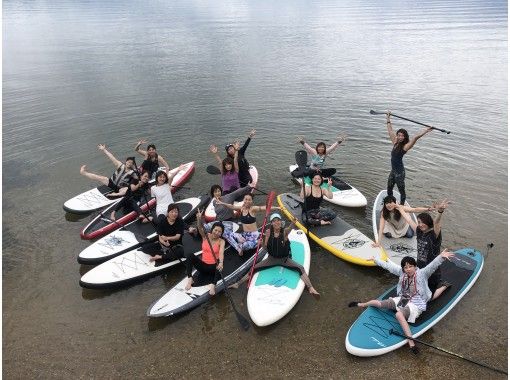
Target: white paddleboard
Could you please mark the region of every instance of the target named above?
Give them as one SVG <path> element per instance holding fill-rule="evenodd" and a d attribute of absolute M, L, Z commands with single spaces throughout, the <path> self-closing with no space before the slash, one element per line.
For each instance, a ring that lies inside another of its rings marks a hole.
<path fill-rule="evenodd" d="M 365 196 L 358 190 L 351 185 L 337 177 L 333 176 L 334 181 L 336 182 L 338 187 L 332 186 L 333 199 L 330 199 L 324 196 L 324 200 L 334 204 L 346 207 L 362 207 L 367 205 L 367 200 Z M 291 173 L 299 167 L 295 164 L 289 166 L 289 172 Z M 297 182 L 302 186 L 302 179 L 293 177 L 293 179 Z M 327 186 L 327 181 L 321 186 L 323 187 Z"/>
<path fill-rule="evenodd" d="M 247 308 L 251 319 L 258 326 L 266 326 L 276 322 L 282 318 L 295 306 L 302 294 L 305 284 L 300 278 L 299 272 L 281 266 L 278 266 L 256 271 L 251 281 L 247 296 Z M 289 240 L 291 244 L 292 259 L 303 266 L 307 274 L 309 273 L 310 261 L 310 248 L 306 235 L 303 231 L 294 229 L 289 234 Z"/>

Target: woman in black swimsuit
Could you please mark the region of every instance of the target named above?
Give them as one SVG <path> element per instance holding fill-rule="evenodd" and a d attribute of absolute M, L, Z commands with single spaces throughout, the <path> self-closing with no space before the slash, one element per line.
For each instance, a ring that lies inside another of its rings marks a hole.
<path fill-rule="evenodd" d="M 325 208 L 320 208 L 320 205 L 324 196 L 332 200 L 333 196 L 331 189 L 332 185 L 332 178 L 328 178 L 328 188 L 320 188 L 324 178 L 319 174 L 317 173 L 312 176 L 312 185 L 305 187 L 304 192 L 302 188 L 300 196 L 304 199 L 303 216 L 304 221 L 311 225 L 315 226 L 331 224 L 331 221 L 335 219 L 336 215 L 332 210 Z"/>

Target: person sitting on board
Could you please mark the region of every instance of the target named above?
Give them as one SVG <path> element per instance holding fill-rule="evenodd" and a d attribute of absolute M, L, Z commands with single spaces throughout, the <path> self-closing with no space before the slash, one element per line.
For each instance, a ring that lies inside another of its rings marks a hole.
<path fill-rule="evenodd" d="M 157 254 L 150 258 L 150 261 L 153 261 L 163 259 L 166 261 L 170 261 L 185 257 L 184 256 L 184 252 L 182 244 L 182 239 L 186 225 L 180 215 L 178 206 L 174 203 L 167 205 L 167 211 L 166 215 L 158 215 L 156 227 L 158 235 L 158 240 L 160 244 L 162 254 Z"/>
<path fill-rule="evenodd" d="M 376 242 L 372 243 L 372 247 L 381 247 L 380 243 L 383 235 L 388 238 L 399 238 L 403 237 L 410 238 L 414 236 L 414 231 L 403 217 L 397 207 L 396 198 L 392 195 L 387 195 L 383 200 L 383 207 L 381 213 L 379 222 L 378 237 Z M 414 213 L 434 210 L 432 207 L 417 207 L 403 206 L 403 208 L 407 213 L 411 212 Z"/>
<path fill-rule="evenodd" d="M 403 129 L 399 129 L 396 133 L 393 130 L 391 122 L 391 112 L 387 111 L 387 128 L 390 139 L 393 144 L 393 147 L 391 153 L 391 170 L 388 178 L 387 187 L 387 195 L 393 195 L 393 189 L 396 184 L 401 196 L 400 203 L 404 206 L 406 197 L 405 186 L 405 170 L 403 162 L 403 156 L 414 146 L 418 139 L 434 129 L 430 127 L 427 127 L 414 137 L 410 139 L 407 130 Z"/>
<path fill-rule="evenodd" d="M 269 219 L 271 224 L 264 234 L 264 245 L 268 252 L 269 256 L 254 266 L 254 271 L 276 266 L 282 266 L 296 271 L 300 273 L 300 277 L 307 287 L 310 294 L 318 298 L 321 296 L 313 286 L 303 266 L 291 259 L 291 255 L 290 242 L 288 238 L 289 233 L 295 226 L 295 217 L 287 228 L 283 229 L 284 223 L 279 213 L 273 213 Z M 248 279 L 249 272 L 243 278 L 236 283 L 229 286 L 235 288 Z"/>
<path fill-rule="evenodd" d="M 221 175 L 221 185 L 223 190 L 223 194 L 227 194 L 232 192 L 240 188 L 239 176 L 238 155 L 238 149 L 239 148 L 235 149 L 234 157 L 226 157 L 222 161 L 218 153 L 218 149 L 215 145 L 211 145 L 209 150 L 215 157 L 218 163 L 220 169 Z"/>
<path fill-rule="evenodd" d="M 217 200 L 217 204 L 223 205 L 232 210 L 240 210 L 240 220 L 243 231 L 240 233 L 229 232 L 227 239 L 233 248 L 237 250 L 239 256 L 243 256 L 243 252 L 252 249 L 256 248 L 260 234 L 258 230 L 255 214 L 262 211 L 267 211 L 265 206 L 259 206 L 253 205 L 253 195 L 249 193 L 244 196 L 242 205 L 235 205 L 224 203 L 220 200 Z M 271 210 L 279 210 L 280 208 L 272 205 Z"/>
<path fill-rule="evenodd" d="M 225 242 L 222 238 L 224 231 L 222 222 L 216 222 L 212 225 L 211 232 L 206 232 L 202 223 L 202 214 L 199 210 L 196 215 L 198 230 L 202 238 L 202 253 L 201 258 L 196 257 L 192 252 L 185 253 L 186 261 L 186 273 L 188 280 L 184 290 L 190 290 L 194 282 L 192 275 L 193 266 L 199 273 L 201 280 L 208 284 L 210 296 L 215 294 L 215 284 L 221 277 L 219 272 L 223 269 Z M 212 245 L 213 250 L 210 249 Z"/>
<path fill-rule="evenodd" d="M 346 134 L 341 134 L 337 136 L 337 141 L 330 146 L 331 147 L 326 147 L 326 144 L 323 142 L 319 142 L 314 150 L 307 142 L 306 144 L 304 137 L 299 137 L 298 140 L 303 146 L 307 152 L 312 155 L 311 157 L 310 168 L 315 170 L 324 168 L 323 167 L 326 159 L 328 155 L 334 151 L 340 144 L 346 140 Z"/>
<path fill-rule="evenodd" d="M 323 181 L 323 178 L 318 172 L 312 176 L 312 181 L 311 185 L 301 189 L 300 197 L 304 199 L 303 210 L 304 215 L 303 220 L 307 223 L 313 226 L 326 225 L 331 224 L 331 221 L 336 218 L 336 213 L 329 209 L 320 207 L 320 205 L 324 196 L 330 199 L 334 197 L 331 190 L 332 183 L 331 178 L 328 178 L 328 188 L 322 188 L 321 185 Z"/>
<path fill-rule="evenodd" d="M 138 175 L 135 170 L 136 166 L 135 157 L 127 157 L 125 163 L 120 162 L 112 153 L 107 150 L 105 144 L 98 144 L 98 149 L 104 153 L 113 163 L 116 169 L 112 176 L 110 178 L 89 172 L 86 169 L 86 165 L 82 165 L 80 169 L 80 174 L 88 178 L 98 182 L 110 188 L 115 195 L 123 195 L 127 192 L 127 187 L 133 177 L 137 177 Z M 112 196 L 111 192 L 108 196 Z"/>
<path fill-rule="evenodd" d="M 160 166 L 166 168 L 166 172 L 170 171 L 169 170 L 169 166 L 163 157 L 157 153 L 156 148 L 154 144 L 149 144 L 147 147 L 147 151 L 140 149 L 141 145 L 148 142 L 142 138 L 135 147 L 135 151 L 144 157 L 144 160 L 140 168 L 141 171 L 147 171 L 151 179 L 156 174 Z"/>
<path fill-rule="evenodd" d="M 385 300 L 372 300 L 365 302 L 352 301 L 347 305 L 350 307 L 360 307 L 364 308 L 370 306 L 383 309 L 388 309 L 396 311 L 395 316 L 406 336 L 412 336 L 408 322 L 414 323 L 421 313 L 426 310 L 427 302 L 431 301 L 432 295 L 427 283 L 428 279 L 441 264 L 445 259 L 449 259 L 455 255 L 446 249 L 439 255 L 433 261 L 423 268 L 418 268 L 416 260 L 409 256 L 405 256 L 401 261 L 400 267 L 389 260 L 385 262 L 373 257 L 368 260 L 373 261 L 379 266 L 393 274 L 399 276 L 399 281 L 397 285 L 397 297 L 391 297 Z M 418 350 L 413 340 L 409 339 L 408 344 L 413 353 L 417 354 Z"/>
<path fill-rule="evenodd" d="M 171 190 L 172 186 L 171 184 L 174 177 L 179 171 L 184 169 L 186 165 L 184 163 L 178 167 L 168 172 L 168 175 L 165 171 L 159 170 L 156 174 L 156 181 L 155 185 L 151 187 L 150 194 L 151 192 L 151 197 L 156 198 L 156 215 L 166 215 L 168 206 L 174 202 Z"/>
<path fill-rule="evenodd" d="M 245 157 L 246 150 L 251 140 L 254 136 L 257 130 L 253 129 L 249 134 L 247 139 L 241 148 L 239 141 L 226 145 L 225 149 L 228 156 L 234 159 L 237 150 L 238 175 L 239 181 L 241 187 L 247 187 L 253 180 L 249 171 L 250 164 Z"/>
<path fill-rule="evenodd" d="M 144 216 L 139 204 L 142 200 L 142 196 L 146 200 L 149 193 L 150 186 L 149 181 L 149 173 L 145 171 L 141 174 L 140 179 L 132 178 L 131 182 L 127 189 L 125 197 L 119 202 L 111 213 L 110 218 L 112 221 L 116 221 L 115 215 L 116 211 L 120 210 L 121 208 L 125 209 L 126 214 L 134 210 L 140 217 L 145 224 L 150 221 Z"/>
<path fill-rule="evenodd" d="M 423 268 L 435 259 L 439 254 L 441 247 L 442 239 L 441 226 L 443 213 L 450 202 L 446 199 L 442 201 L 434 203 L 431 209 L 436 209 L 438 213 L 434 221 L 431 215 L 426 212 L 420 213 L 417 217 L 418 224 L 409 216 L 402 205 L 397 205 L 398 210 L 416 234 L 417 240 L 417 264 L 419 268 Z M 442 280 L 441 270 L 439 267 L 428 280 L 430 290 L 433 294 L 432 299 L 436 299 L 447 289 L 452 285 L 449 282 Z"/>

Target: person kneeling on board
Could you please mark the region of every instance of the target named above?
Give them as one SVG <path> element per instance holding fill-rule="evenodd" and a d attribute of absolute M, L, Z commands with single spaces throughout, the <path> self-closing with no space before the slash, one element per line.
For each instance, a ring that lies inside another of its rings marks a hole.
<path fill-rule="evenodd" d="M 425 267 L 421 269 L 417 267 L 417 263 L 415 259 L 409 256 L 405 256 L 401 261 L 401 267 L 390 261 L 382 261 L 373 257 L 369 260 L 374 262 L 379 266 L 393 274 L 399 276 L 399 281 L 397 285 L 397 297 L 391 297 L 385 300 L 371 300 L 367 302 L 363 302 L 353 301 L 348 304 L 349 307 L 373 307 L 392 310 L 396 311 L 395 316 L 407 337 L 412 335 L 408 322 L 414 323 L 421 313 L 426 310 L 427 302 L 431 301 L 432 295 L 427 283 L 428 279 L 441 264 L 445 259 L 449 259 L 455 255 L 446 249 Z M 414 354 L 418 354 L 418 349 L 412 339 L 408 339 L 408 343 L 410 348 Z"/>
<path fill-rule="evenodd" d="M 202 255 L 201 259 L 197 257 L 191 252 L 186 252 L 186 272 L 188 280 L 184 290 L 190 290 L 194 282 L 192 275 L 192 270 L 194 266 L 198 272 L 200 280 L 208 284 L 209 288 L 209 295 L 215 295 L 215 284 L 221 278 L 219 271 L 223 270 L 225 242 L 222 238 L 224 228 L 222 222 L 214 222 L 209 233 L 205 232 L 202 220 L 202 214 L 199 210 L 196 215 L 198 231 L 202 237 Z"/>
<path fill-rule="evenodd" d="M 167 206 L 167 215 L 159 215 L 156 224 L 158 236 L 162 254 L 157 254 L 150 258 L 150 261 L 153 261 L 162 259 L 166 261 L 170 261 L 185 257 L 184 256 L 184 252 L 182 244 L 182 239 L 185 228 L 185 224 L 179 213 L 178 205 L 174 203 Z"/>
<path fill-rule="evenodd" d="M 315 226 L 331 224 L 331 221 L 335 219 L 336 215 L 332 210 L 325 208 L 320 208 L 320 205 L 324 196 L 332 200 L 333 196 L 331 189 L 332 187 L 332 182 L 331 178 L 328 178 L 328 188 L 320 188 L 323 182 L 323 178 L 320 173 L 315 173 L 312 177 L 312 185 L 301 189 L 300 197 L 305 200 L 304 201 L 303 211 L 304 210 L 303 220 L 310 225 Z"/>
<path fill-rule="evenodd" d="M 434 221 L 429 213 L 424 212 L 417 215 L 417 219 L 418 223 L 414 222 L 407 213 L 402 205 L 397 205 L 398 209 L 409 225 L 415 231 L 417 239 L 417 264 L 418 268 L 423 268 L 435 259 L 439 254 L 442 240 L 441 227 L 441 221 L 443 213 L 450 202 L 446 200 L 434 203 L 431 209 L 437 210 L 438 214 Z M 448 282 L 443 280 L 439 267 L 428 280 L 428 285 L 433 295 L 432 300 L 436 299 L 447 289 L 452 285 Z"/>
<path fill-rule="evenodd" d="M 290 242 L 288 238 L 289 233 L 295 225 L 295 219 L 293 219 L 291 223 L 287 228 L 283 229 L 283 224 L 281 216 L 279 213 L 273 213 L 270 217 L 270 227 L 265 231 L 264 238 L 264 245 L 269 253 L 268 257 L 255 265 L 254 271 L 276 266 L 282 266 L 299 272 L 301 278 L 308 289 L 309 293 L 316 297 L 320 297 L 320 295 L 313 286 L 303 266 L 291 259 Z M 231 285 L 232 288 L 236 288 L 248 278 L 249 274 L 246 274 L 240 281 Z"/>

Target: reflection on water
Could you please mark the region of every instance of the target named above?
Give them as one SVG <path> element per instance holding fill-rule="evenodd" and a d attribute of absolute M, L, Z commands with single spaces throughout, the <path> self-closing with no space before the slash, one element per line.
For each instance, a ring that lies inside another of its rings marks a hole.
<path fill-rule="evenodd" d="M 343 338 L 358 314 L 344 307 L 349 300 L 376 296 L 396 281 L 390 274 L 347 264 L 314 245 L 310 276 L 323 296 L 319 303 L 304 295 L 292 312 L 275 326 L 241 332 L 227 300 L 222 296 L 180 317 L 153 321 L 145 317 L 146 308 L 184 275 L 179 269 L 115 292 L 81 290 L 78 280 L 88 268 L 77 265 L 76 256 L 90 243 L 79 239 L 79 232 L 90 218 L 66 214 L 62 209 L 63 201 L 95 185 L 78 174 L 83 163 L 96 173 L 111 174 L 111 163 L 95 146 L 105 142 L 120 160 L 131 155 L 140 137 L 153 142 L 173 167 L 195 159 L 196 171 L 188 185 L 194 190 L 182 189 L 175 195 L 177 199 L 204 193 L 220 178 L 206 174 L 205 167 L 215 162 L 207 147 L 245 138 L 253 127 L 258 131 L 247 151 L 247 159 L 259 169 L 261 191 L 298 192 L 288 173 L 301 134 L 312 146 L 322 139 L 329 145 L 341 131 L 349 136 L 327 162 L 368 198 L 368 206 L 357 210 L 333 206 L 338 215 L 372 237 L 371 216 L 373 198 L 386 185 L 391 147 L 383 116 L 370 116 L 369 110 L 391 110 L 400 115 L 452 131 L 449 136 L 435 131 L 422 138 L 405 158 L 408 201 L 419 206 L 446 197 L 454 201 L 444 216 L 443 245 L 452 248 L 471 246 L 482 250 L 488 242 L 496 243 L 478 283 L 448 317 L 422 338 L 485 362 L 504 366 L 507 355 L 506 319 L 489 310 L 506 310 L 507 278 L 507 3 L 502 1 L 428 1 L 417 3 L 330 1 L 303 2 L 235 1 L 210 3 L 198 1 L 149 2 L 74 2 L 59 0 L 50 3 L 14 1 L 4 3 L 3 66 L 3 175 L 4 375 L 25 378 L 36 370 L 62 377 L 74 373 L 67 363 L 87 377 L 156 376 L 164 373 L 175 378 L 221 376 L 210 352 L 221 357 L 232 378 L 301 376 L 320 377 L 366 377 L 366 362 L 345 353 Z M 385 369 L 398 377 L 400 371 L 431 378 L 452 369 L 471 378 L 489 375 L 483 370 L 425 350 L 426 358 L 412 359 L 402 350 L 385 356 Z M 405 128 L 414 136 L 422 127 L 395 119 L 394 128 Z M 244 291 L 231 292 L 239 309 L 246 314 Z M 192 367 L 168 358 L 182 357 L 204 359 Z M 472 324 L 477 324 L 476 339 L 472 340 Z M 254 202 L 265 202 L 262 194 Z M 274 357 L 285 358 L 275 365 Z"/>

